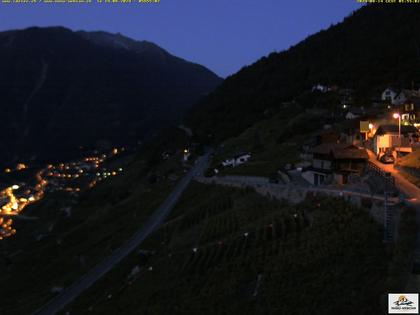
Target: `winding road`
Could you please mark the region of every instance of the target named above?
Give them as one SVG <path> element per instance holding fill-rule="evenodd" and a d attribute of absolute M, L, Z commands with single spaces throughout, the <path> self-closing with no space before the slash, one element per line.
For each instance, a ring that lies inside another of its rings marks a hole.
<path fill-rule="evenodd" d="M 207 152 L 205 155 L 199 158 L 193 168 L 180 180 L 166 200 L 160 205 L 142 228 L 134 234 L 132 238 L 116 250 L 107 258 L 97 265 L 77 281 L 65 289 L 57 296 L 35 312 L 34 315 L 50 315 L 55 314 L 61 310 L 75 299 L 126 257 L 134 250 L 158 227 L 162 224 L 194 177 L 202 175 L 204 171 L 208 166 L 209 162 L 209 157 L 211 152 Z"/>
<path fill-rule="evenodd" d="M 369 160 L 377 166 L 386 172 L 390 172 L 395 179 L 395 184 L 398 190 L 404 194 L 406 198 L 405 203 L 411 206 L 416 210 L 416 214 L 417 226 L 420 227 L 420 188 L 413 184 L 400 174 L 399 170 L 395 168 L 393 164 L 384 164 L 379 162 L 376 158 L 375 154 L 371 151 L 367 149 L 369 156 Z M 407 292 L 420 292 L 420 275 L 412 274 L 409 280 L 407 287 Z M 414 263 L 420 265 L 420 231 L 417 231 L 416 247 L 414 257 Z"/>

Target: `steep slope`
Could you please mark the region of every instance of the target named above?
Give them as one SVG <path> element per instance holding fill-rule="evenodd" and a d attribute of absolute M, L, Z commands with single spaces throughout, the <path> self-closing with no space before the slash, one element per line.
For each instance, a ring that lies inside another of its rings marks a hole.
<path fill-rule="evenodd" d="M 230 77 L 194 110 L 190 118 L 190 123 L 205 140 L 210 135 L 220 140 L 236 135 L 265 116 L 269 116 L 281 107 L 282 102 L 292 100 L 318 83 L 337 85 L 344 88 L 351 88 L 356 90 L 355 101 L 361 105 L 367 105 L 370 97 L 391 83 L 403 86 L 411 86 L 412 82 L 420 82 L 420 34 L 414 30 L 420 28 L 420 7 L 411 5 L 368 5 L 355 12 L 341 23 L 314 35 L 285 51 L 264 57 L 252 65 L 244 68 L 236 74 Z"/>
<path fill-rule="evenodd" d="M 160 47 L 148 42 L 138 42 L 118 34 L 111 34 L 103 32 L 75 32 L 59 27 L 52 28 L 34 28 L 0 33 L 0 108 L 2 120 L 0 127 L 0 145 L 8 149 L 2 156 L 2 161 L 20 158 L 36 157 L 46 159 L 56 158 L 63 159 L 73 154 L 81 146 L 93 146 L 101 144 L 123 145 L 137 142 L 147 133 L 165 124 L 177 122 L 190 107 L 199 99 L 213 90 L 222 81 L 214 73 L 199 65 L 191 63 L 171 55 Z"/>
<path fill-rule="evenodd" d="M 316 314 L 383 314 L 378 297 L 388 289 L 386 282 L 388 260 L 381 239 L 381 231 L 365 211 L 339 200 L 324 198 L 309 198 L 304 202 L 295 206 L 270 200 L 258 195 L 254 191 L 196 184 L 191 186 L 166 223 L 152 234 L 132 255 L 103 278 L 64 311 L 73 314 L 135 314 L 140 312 L 150 314 L 310 314 L 316 306 L 323 311 Z M 349 295 L 353 297 L 351 303 L 347 303 Z M 367 312 L 358 312 L 365 307 Z"/>

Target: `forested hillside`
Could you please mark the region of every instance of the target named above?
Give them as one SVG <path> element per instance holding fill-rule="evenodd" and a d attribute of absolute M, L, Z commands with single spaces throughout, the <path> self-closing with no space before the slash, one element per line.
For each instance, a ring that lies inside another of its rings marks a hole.
<path fill-rule="evenodd" d="M 257 121 L 278 111 L 283 102 L 293 100 L 316 84 L 336 85 L 342 88 L 350 88 L 355 90 L 355 103 L 368 106 L 370 98 L 390 84 L 410 87 L 412 83 L 420 81 L 420 33 L 416 31 L 420 26 L 420 7 L 412 5 L 368 5 L 357 11 L 340 23 L 314 35 L 285 51 L 264 57 L 252 65 L 244 68 L 236 74 L 230 77 L 193 111 L 189 120 L 201 139 L 206 140 L 213 139 L 220 140 L 236 135 Z"/>

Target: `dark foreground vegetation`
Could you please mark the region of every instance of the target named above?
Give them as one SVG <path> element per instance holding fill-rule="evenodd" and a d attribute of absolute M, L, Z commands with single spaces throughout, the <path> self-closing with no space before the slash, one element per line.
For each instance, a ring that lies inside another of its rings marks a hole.
<path fill-rule="evenodd" d="M 70 314 L 270 314 L 308 314 L 316 310 L 323 314 L 382 314 L 380 296 L 386 291 L 387 266 L 389 257 L 383 245 L 381 228 L 371 219 L 365 210 L 354 207 L 342 200 L 309 198 L 297 206 L 271 201 L 251 191 L 193 184 L 164 226 L 159 229 L 136 252 L 85 294 L 69 308 Z"/>
<path fill-rule="evenodd" d="M 186 140 L 185 133 L 175 129 L 168 131 L 172 137 L 169 142 L 166 132 L 157 137 L 126 165 L 122 174 L 102 182 L 92 189 L 84 192 L 79 196 L 63 192 L 48 193 L 45 199 L 25 209 L 25 218 L 14 218 L 17 232 L 15 236 L 0 243 L 0 314 L 30 314 L 66 287 L 74 282 L 111 253 L 134 234 L 145 222 L 171 191 L 179 178 L 184 175 L 184 167 L 181 163 L 181 156 L 175 153 L 170 157 L 164 160 L 157 158 L 163 147 L 174 152 L 178 148 L 184 147 Z"/>

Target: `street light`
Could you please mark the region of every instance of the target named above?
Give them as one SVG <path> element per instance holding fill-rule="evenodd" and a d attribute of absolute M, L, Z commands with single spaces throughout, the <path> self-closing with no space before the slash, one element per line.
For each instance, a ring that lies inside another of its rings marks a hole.
<path fill-rule="evenodd" d="M 398 113 L 394 113 L 393 116 L 394 119 L 398 119 L 399 123 L 399 140 L 401 137 L 401 115 Z"/>

